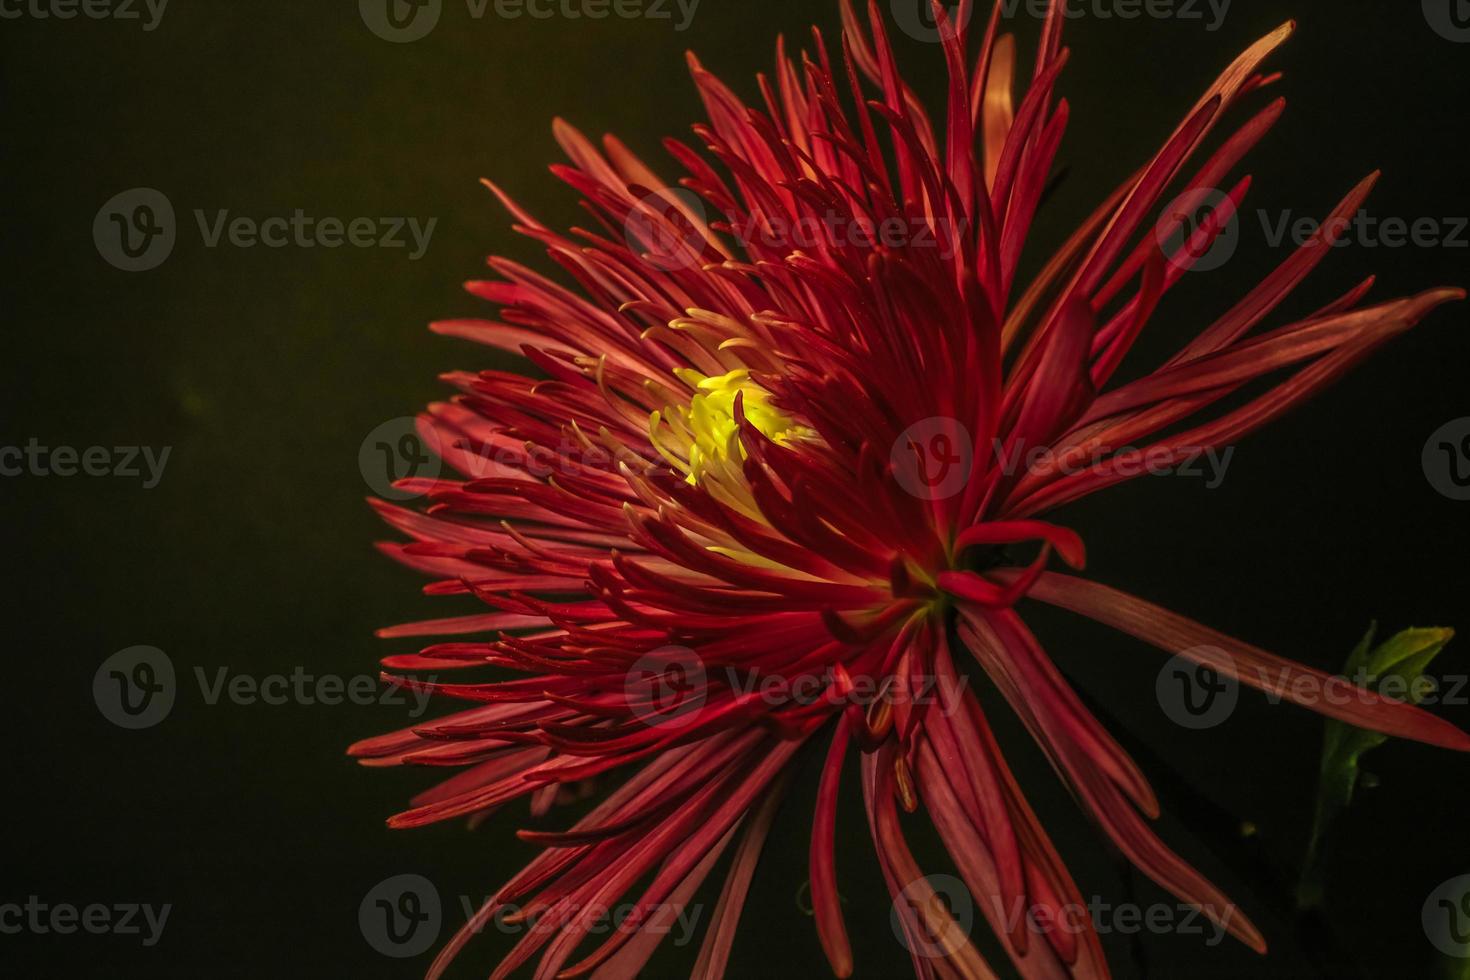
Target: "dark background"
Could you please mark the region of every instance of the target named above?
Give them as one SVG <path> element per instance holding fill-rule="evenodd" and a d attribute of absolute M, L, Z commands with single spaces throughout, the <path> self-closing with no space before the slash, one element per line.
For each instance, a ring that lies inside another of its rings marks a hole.
<path fill-rule="evenodd" d="M 453 601 L 420 597 L 418 577 L 373 553 L 371 541 L 387 536 L 366 506 L 356 453 L 368 431 L 443 394 L 436 373 L 493 364 L 486 351 L 427 334 L 425 321 L 485 310 L 458 290 L 490 251 L 535 259 L 477 179 L 490 175 L 552 225 L 577 221 L 576 199 L 544 170 L 558 156 L 548 121 L 560 113 L 592 133 L 615 132 L 669 174 L 657 140 L 701 118 L 681 57 L 687 47 L 754 102 L 753 72 L 770 69 L 773 38 L 838 23 L 828 0 L 703 0 L 685 33 L 666 20 L 472 20 L 455 0 L 429 38 L 397 46 L 372 35 L 351 2 L 173 0 L 156 30 L 113 20 L 0 20 L 4 103 L 2 444 L 172 446 L 162 484 L 86 476 L 2 478 L 7 615 L 0 901 L 173 904 L 157 947 L 127 936 L 0 936 L 0 972 L 20 976 L 414 976 L 429 961 L 385 959 L 363 941 L 357 906 L 371 886 L 395 873 L 425 874 L 458 919 L 460 895 L 485 896 L 533 853 L 511 835 L 525 811 L 504 812 L 473 833 L 458 825 L 391 833 L 382 825 L 432 773 L 359 770 L 342 756 L 349 741 L 405 724 L 403 707 L 205 704 L 192 673 L 372 675 L 378 656 L 409 649 L 370 636 L 377 625 L 461 611 Z M 1420 447 L 1440 424 L 1468 415 L 1466 306 L 1444 310 L 1315 402 L 1243 444 L 1219 490 L 1186 480 L 1142 480 L 1097 496 L 1065 515 L 1088 539 L 1092 574 L 1263 646 L 1327 669 L 1337 668 L 1368 623 L 1467 627 L 1467 507 L 1435 493 L 1420 467 Z M 1184 20 L 1073 20 L 1062 88 L 1075 109 L 1061 161 L 1070 168 L 1035 230 L 1030 265 L 1159 144 L 1208 83 L 1248 43 L 1292 15 L 1302 30 L 1271 63 L 1286 72 L 1287 117 L 1244 168 L 1257 178 L 1248 206 L 1320 216 L 1374 166 L 1387 172 L 1369 207 L 1377 216 L 1448 217 L 1468 214 L 1463 148 L 1469 48 L 1433 33 L 1416 3 L 1235 2 L 1219 31 Z M 1198 734 L 1173 726 L 1154 701 L 1155 651 L 1042 608 L 1027 613 L 1058 661 L 1137 744 L 1166 798 L 1181 785 L 1261 831 L 1244 849 L 1220 843 L 1198 799 L 1163 820 L 1163 835 L 1227 887 L 1269 934 L 1271 959 L 1178 935 L 1143 942 L 1149 977 L 1330 976 L 1339 970 L 1272 905 L 1301 854 L 1308 828 L 1321 722 L 1248 694 L 1226 724 Z M 1382 787 L 1364 793 L 1345 820 L 1333 854 L 1328 948 L 1372 978 L 1439 975 L 1419 920 L 1422 901 L 1440 881 L 1470 871 L 1468 759 L 1397 743 L 1370 758 Z M 810 919 L 799 910 L 813 779 L 800 780 L 783 810 L 743 918 L 732 976 L 819 976 L 827 973 Z M 427 256 L 412 263 L 403 250 L 204 247 L 193 209 L 236 214 L 439 218 Z M 862 978 L 906 973 L 855 791 L 840 810 L 840 877 Z M 1469 249 L 1343 249 L 1290 307 L 1304 313 L 1377 271 L 1380 297 L 1470 280 Z M 109 654 L 140 643 L 166 650 L 183 681 L 173 714 L 153 729 L 126 732 L 103 719 L 90 693 L 94 672 Z M 1235 260 L 1183 284 L 1150 329 L 1134 367 L 1171 352 L 1281 260 L 1249 221 Z M 117 192 L 144 185 L 165 192 L 179 213 L 179 242 L 168 262 L 146 273 L 123 273 L 101 259 L 90 234 L 96 211 Z M 1023 738 L 1014 755 L 1085 893 L 1121 897 L 1129 885 Z M 939 52 L 917 42 L 902 49 L 910 76 L 925 94 L 942 91 Z M 513 939 L 485 935 L 452 975 L 484 975 Z M 1470 640 L 1458 640 L 1434 667 L 1443 677 L 1470 673 Z M 686 976 L 695 950 L 666 949 L 649 975 Z M 1142 975 L 1136 949 L 1107 941 L 1118 976 Z M 1135 882 L 1140 903 L 1164 898 Z"/>

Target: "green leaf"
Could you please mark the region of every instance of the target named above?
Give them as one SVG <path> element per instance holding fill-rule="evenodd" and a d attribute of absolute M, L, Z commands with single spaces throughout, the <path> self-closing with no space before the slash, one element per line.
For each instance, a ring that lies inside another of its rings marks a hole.
<path fill-rule="evenodd" d="M 1388 736 L 1329 719 L 1326 724 L 1313 830 L 1297 892 L 1297 905 L 1301 911 L 1321 907 L 1325 886 L 1325 842 L 1335 819 L 1350 804 L 1361 777 L 1360 760 L 1365 753 L 1385 743 Z M 1435 689 L 1432 681 L 1423 674 L 1454 635 L 1448 628 L 1420 628 L 1404 630 L 1375 648 L 1376 622 L 1354 649 L 1344 665 L 1343 675 L 1353 682 L 1391 698 L 1417 704 Z"/>

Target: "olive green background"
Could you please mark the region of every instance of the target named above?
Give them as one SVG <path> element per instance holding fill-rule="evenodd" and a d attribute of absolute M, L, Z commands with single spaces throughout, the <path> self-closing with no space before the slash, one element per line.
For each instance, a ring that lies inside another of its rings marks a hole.
<path fill-rule="evenodd" d="M 402 872 L 428 876 L 456 920 L 460 895 L 485 896 L 533 853 L 511 835 L 525 811 L 508 809 L 475 832 L 458 825 L 391 833 L 381 823 L 434 774 L 356 769 L 342 755 L 349 741 L 406 723 L 402 707 L 206 705 L 192 673 L 372 675 L 378 656 L 409 649 L 371 637 L 376 626 L 465 608 L 418 595 L 419 578 L 373 553 L 384 531 L 366 507 L 357 451 L 368 431 L 445 393 L 437 373 L 497 364 L 485 351 L 426 333 L 426 321 L 486 310 L 459 290 L 491 251 L 536 260 L 477 178 L 491 176 L 553 225 L 580 220 L 575 196 L 549 175 L 552 116 L 618 135 L 670 173 L 657 142 L 700 118 L 681 56 L 688 47 L 752 101 L 778 32 L 799 41 L 808 23 L 835 28 L 835 2 L 702 0 L 687 32 L 664 20 L 474 19 L 454 0 L 428 38 L 399 46 L 372 35 L 352 2 L 173 0 L 155 31 L 117 20 L 0 20 L 4 112 L 2 444 L 172 446 L 162 484 L 89 477 L 3 478 L 6 642 L 0 901 L 172 903 L 161 943 L 143 950 L 134 936 L 0 936 L 0 973 L 19 976 L 417 976 L 429 959 L 393 961 L 369 949 L 358 928 L 358 902 L 377 881 Z M 1466 559 L 1470 506 L 1437 495 L 1421 473 L 1420 450 L 1431 431 L 1469 413 L 1467 307 L 1445 310 L 1314 403 L 1243 444 L 1219 490 L 1188 480 L 1148 479 L 1101 494 L 1063 516 L 1088 539 L 1093 574 L 1252 641 L 1327 669 L 1338 666 L 1367 624 L 1469 626 Z M 1061 159 L 1068 172 L 1038 223 L 1029 265 L 1157 146 L 1220 69 L 1252 40 L 1292 15 L 1303 29 L 1273 63 L 1286 71 L 1287 117 L 1247 164 L 1257 181 L 1247 205 L 1321 216 L 1369 169 L 1386 168 L 1372 213 L 1412 219 L 1470 214 L 1463 155 L 1469 50 L 1429 31 L 1417 3 L 1236 2 L 1218 31 L 1198 21 L 1079 18 L 1067 27 L 1074 58 L 1061 83 L 1075 110 Z M 1198 734 L 1172 726 L 1153 699 L 1160 656 L 1136 643 L 1038 608 L 1029 617 L 1066 671 L 1150 753 L 1149 773 L 1178 780 L 1262 831 L 1252 860 L 1239 863 L 1182 819 L 1165 818 L 1163 834 L 1230 889 L 1273 940 L 1272 959 L 1182 936 L 1107 939 L 1119 977 L 1331 976 L 1271 904 L 1272 874 L 1288 880 L 1308 827 L 1320 722 L 1248 694 L 1226 725 Z M 1371 760 L 1383 783 L 1354 806 L 1337 841 L 1331 896 L 1338 945 L 1367 977 L 1430 977 L 1437 966 L 1419 923 L 1421 902 L 1440 881 L 1470 871 L 1470 758 L 1392 744 Z M 782 814 L 741 925 L 731 976 L 824 976 L 812 921 L 799 910 L 814 773 L 809 763 Z M 429 252 L 415 263 L 402 250 L 205 247 L 193 210 L 263 218 L 300 209 L 315 217 L 437 217 Z M 843 794 L 839 868 L 861 978 L 905 974 L 856 792 Z M 160 726 L 131 733 L 108 724 L 91 700 L 92 674 L 112 652 L 140 643 L 165 649 L 183 679 L 178 705 Z M 1169 300 L 1131 364 L 1136 371 L 1176 348 L 1280 260 L 1249 220 L 1239 255 L 1220 272 L 1192 275 Z M 1470 249 L 1351 249 L 1338 253 L 1290 307 L 1305 313 L 1375 271 L 1382 295 L 1470 281 Z M 165 192 L 179 214 L 179 243 L 163 266 L 121 273 L 100 258 L 90 231 L 98 208 L 116 193 L 140 185 Z M 1005 725 L 1019 767 L 1087 894 L 1123 897 L 1128 883 L 1022 735 Z M 942 92 L 942 62 L 933 46 L 908 43 L 904 61 L 923 93 Z M 483 976 L 514 939 L 490 934 L 469 948 L 453 976 Z M 648 975 L 686 976 L 696 950 L 667 948 Z M 1470 674 L 1469 636 L 1440 658 L 1437 673 Z M 946 872 L 918 820 L 910 833 L 931 871 Z M 1141 904 L 1165 900 L 1152 886 L 1134 882 Z"/>

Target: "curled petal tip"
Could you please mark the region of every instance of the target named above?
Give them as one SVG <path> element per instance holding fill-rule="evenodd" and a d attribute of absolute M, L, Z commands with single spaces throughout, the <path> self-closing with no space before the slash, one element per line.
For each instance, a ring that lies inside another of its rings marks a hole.
<path fill-rule="evenodd" d="M 1414 315 L 1418 317 L 1422 317 L 1441 305 L 1465 300 L 1467 296 L 1467 290 L 1461 287 L 1442 287 L 1424 292 L 1414 298 L 1413 303 L 1415 308 Z"/>

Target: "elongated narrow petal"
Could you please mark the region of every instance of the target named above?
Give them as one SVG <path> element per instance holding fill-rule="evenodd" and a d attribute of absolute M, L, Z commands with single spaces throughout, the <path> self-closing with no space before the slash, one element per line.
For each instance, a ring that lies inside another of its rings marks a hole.
<path fill-rule="evenodd" d="M 1155 605 L 1105 585 L 1055 573 L 1042 573 L 1028 593 L 1029 597 L 1065 608 L 1118 629 L 1171 653 L 1212 666 L 1236 680 L 1354 726 L 1461 751 L 1470 751 L 1470 735 L 1413 704 L 1397 701 L 1306 666 L 1269 653 Z"/>

